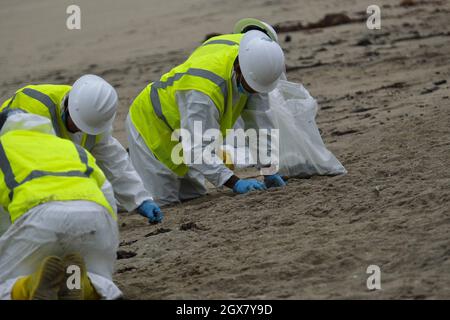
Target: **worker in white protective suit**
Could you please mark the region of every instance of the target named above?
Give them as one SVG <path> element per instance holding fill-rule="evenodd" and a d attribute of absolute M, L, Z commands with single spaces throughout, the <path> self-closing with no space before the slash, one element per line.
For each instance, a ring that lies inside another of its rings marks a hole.
<path fill-rule="evenodd" d="M 275 172 L 265 175 L 264 183 L 254 179 L 241 179 L 221 161 L 180 163 L 173 158 L 173 151 L 179 145 L 179 141 L 174 141 L 172 133 L 181 128 L 195 136 L 195 124 L 199 122 L 203 125 L 201 135 L 210 129 L 220 130 L 224 137 L 227 129 L 232 129 L 239 116 L 243 117 L 246 128 L 271 129 L 275 127 L 270 117 L 267 94 L 275 87 L 284 70 L 284 55 L 279 45 L 264 33 L 253 30 L 243 34 L 229 34 L 210 38 L 192 53 L 188 60 L 146 87 L 132 103 L 126 123 L 131 161 L 144 182 L 146 188 L 159 205 L 191 199 L 206 194 L 205 178 L 217 187 L 226 186 L 241 194 L 254 190 L 262 190 L 268 187 L 280 187 L 285 185 L 282 177 Z M 200 138 L 198 143 L 188 143 L 181 137 L 183 155 L 202 153 L 210 145 Z M 255 119 L 255 111 L 247 114 L 247 110 L 259 110 L 260 119 Z"/>
<path fill-rule="evenodd" d="M 54 130 L 59 137 L 71 140 L 85 148 L 93 154 L 101 168 L 112 185 L 117 203 L 120 207 L 130 212 L 136 209 L 142 215 L 148 218 L 150 222 L 160 222 L 163 216 L 158 206 L 153 202 L 151 197 L 145 189 L 143 183 L 131 164 L 127 152 L 117 140 L 112 137 L 112 127 L 116 113 L 118 101 L 116 90 L 102 78 L 95 75 L 83 75 L 72 86 L 66 85 L 29 85 L 20 89 L 9 99 L 2 104 L 0 111 L 7 110 L 21 109 L 29 113 L 46 117 L 51 121 Z"/>
<path fill-rule="evenodd" d="M 83 148 L 68 140 L 55 136 L 52 124 L 47 118 L 27 113 L 17 109 L 0 112 L 0 299 L 28 300 L 117 299 L 123 294 L 113 282 L 112 278 L 119 240 L 116 214 L 117 210 L 112 187 L 90 153 Z"/>

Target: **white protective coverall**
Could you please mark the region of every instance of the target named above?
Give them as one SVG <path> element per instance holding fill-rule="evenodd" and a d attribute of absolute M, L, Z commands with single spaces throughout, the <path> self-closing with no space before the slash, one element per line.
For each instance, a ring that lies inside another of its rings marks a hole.
<path fill-rule="evenodd" d="M 112 136 L 112 127 L 109 131 L 103 134 L 101 140 L 95 144 L 91 150 L 89 150 L 96 160 L 98 165 L 112 185 L 117 203 L 119 208 L 131 212 L 139 206 L 146 200 L 152 200 L 152 198 L 146 190 L 138 174 L 135 170 L 126 151 L 119 141 Z M 82 131 L 71 134 L 71 140 L 75 143 L 80 144 L 83 135 Z"/>
<path fill-rule="evenodd" d="M 115 299 L 121 297 L 122 293 L 113 282 L 112 278 L 119 241 L 119 235 L 117 223 L 105 207 L 89 201 L 56 201 L 42 204 L 32 208 L 12 224 L 8 213 L 0 206 L 0 299 L 5 300 L 11 299 L 11 291 L 17 279 L 35 272 L 43 259 L 51 255 L 63 257 L 67 253 L 78 252 L 85 259 L 88 275 L 98 294 L 105 299 Z M 13 129 L 37 130 L 41 132 L 54 134 L 51 122 L 46 118 L 31 114 L 17 113 L 8 118 L 0 132 L 0 136 Z M 115 212 L 117 211 L 113 190 L 109 181 L 105 180 L 102 190 L 107 200 Z"/>
<path fill-rule="evenodd" d="M 203 163 L 199 164 L 189 164 L 189 170 L 185 177 L 179 177 L 157 159 L 145 143 L 144 139 L 138 132 L 128 115 L 126 124 L 131 162 L 141 177 L 147 191 L 149 191 L 155 202 L 159 205 L 164 205 L 198 197 L 206 194 L 205 178 L 216 187 L 222 186 L 234 173 L 221 162 L 212 164 Z M 194 121 L 201 121 L 203 125 L 203 132 L 209 129 L 220 129 L 219 112 L 213 101 L 207 95 L 195 90 L 177 92 L 177 102 L 180 113 L 180 128 L 188 130 L 194 137 Z M 271 118 L 268 98 L 268 94 L 251 94 L 244 109 L 241 114 L 246 129 L 253 128 L 274 129 L 275 125 Z M 200 145 L 192 144 L 187 147 L 183 143 L 183 153 L 187 154 L 199 149 L 204 150 L 210 142 L 204 142 Z M 233 104 L 239 100 L 239 93 L 236 82 L 236 76 L 233 71 Z"/>
<path fill-rule="evenodd" d="M 124 210 L 130 212 L 134 210 L 146 200 L 152 200 L 152 198 L 146 190 L 139 176 L 135 170 L 125 149 L 118 140 L 112 137 L 113 129 L 112 126 L 109 130 L 102 134 L 100 140 L 91 147 L 87 147 L 88 151 L 93 155 L 96 160 L 97 164 L 102 170 L 112 185 L 117 204 L 120 210 Z M 83 132 L 69 133 L 71 141 L 77 144 L 81 144 Z M 64 105 L 67 96 L 61 102 L 60 110 L 66 109 Z"/>

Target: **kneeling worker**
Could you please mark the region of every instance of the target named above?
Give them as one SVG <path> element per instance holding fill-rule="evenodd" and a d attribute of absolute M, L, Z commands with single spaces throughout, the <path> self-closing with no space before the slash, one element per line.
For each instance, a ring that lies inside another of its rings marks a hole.
<path fill-rule="evenodd" d="M 116 114 L 118 99 L 117 92 L 110 84 L 100 77 L 88 74 L 81 77 L 71 86 L 67 85 L 54 85 L 50 84 L 30 85 L 21 88 L 9 99 L 2 104 L 0 111 L 8 110 L 21 109 L 27 112 L 45 117 L 49 119 L 57 136 L 70 140 L 82 146 L 92 154 L 112 185 L 117 203 L 123 208 L 130 212 L 136 209 L 143 216 L 148 218 L 150 222 L 161 222 L 163 216 L 161 211 L 146 191 L 140 178 L 134 169 L 124 148 L 112 135 L 112 127 Z"/>
<path fill-rule="evenodd" d="M 284 56 L 281 47 L 263 32 L 253 30 L 243 34 L 230 34 L 210 38 L 192 53 L 186 61 L 161 77 L 159 81 L 149 84 L 132 103 L 126 123 L 131 160 L 136 170 L 140 175 L 146 188 L 159 205 L 191 199 L 206 194 L 204 177 L 217 187 L 224 185 L 230 188 L 236 193 L 246 193 L 252 190 L 262 190 L 269 186 L 284 186 L 286 182 L 277 174 L 266 175 L 265 184 L 255 179 L 240 179 L 220 161 L 212 163 L 199 162 L 177 164 L 172 158 L 172 151 L 179 142 L 172 139 L 172 133 L 178 129 L 183 129 L 195 135 L 194 123 L 202 123 L 202 134 L 209 129 L 219 130 L 225 138 L 227 129 L 232 129 L 238 117 L 242 116 L 247 128 L 262 129 L 272 129 L 276 126 L 265 111 L 269 110 L 267 93 L 274 89 L 284 70 Z M 203 143 L 188 145 L 183 143 L 183 154 L 188 154 L 209 147 Z M 246 116 L 245 110 L 256 109 L 263 119 L 256 120 Z M 253 125 L 263 123 L 263 128 Z"/>
<path fill-rule="evenodd" d="M 112 280 L 119 238 L 116 213 L 117 209 L 112 188 L 90 153 L 81 147 L 66 139 L 55 137 L 51 122 L 47 118 L 17 110 L 9 110 L 0 113 L 0 207 L 0 229 L 5 231 L 0 237 L 0 299 L 28 300 L 32 299 L 51 300 L 115 299 L 123 295 Z"/>

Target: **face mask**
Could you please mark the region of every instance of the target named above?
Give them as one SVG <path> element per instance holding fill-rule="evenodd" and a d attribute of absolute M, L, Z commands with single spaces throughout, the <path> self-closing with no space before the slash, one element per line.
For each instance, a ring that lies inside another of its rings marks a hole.
<path fill-rule="evenodd" d="M 237 87 L 240 94 L 248 95 L 249 94 L 245 89 L 242 84 L 240 80 L 238 78 L 237 83 Z"/>

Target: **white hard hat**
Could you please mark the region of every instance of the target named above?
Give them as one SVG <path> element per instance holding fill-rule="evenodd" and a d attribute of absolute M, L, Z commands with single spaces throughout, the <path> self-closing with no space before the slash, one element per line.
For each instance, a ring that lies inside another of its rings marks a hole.
<path fill-rule="evenodd" d="M 237 34 L 240 33 L 245 33 L 251 30 L 260 30 L 266 32 L 266 33 L 273 41 L 278 42 L 278 37 L 276 32 L 272 26 L 265 22 L 257 19 L 251 18 L 245 18 L 240 20 L 235 24 L 233 29 L 233 33 Z"/>
<path fill-rule="evenodd" d="M 240 43 L 239 54 L 239 64 L 243 76 L 248 85 L 255 91 L 263 93 L 267 93 L 273 90 L 276 86 L 279 79 L 284 71 L 284 55 L 280 46 L 261 31 L 251 30 L 253 31 L 246 32 Z"/>
<path fill-rule="evenodd" d="M 112 126 L 116 113 L 118 98 L 116 90 L 107 82 L 99 76 L 87 74 L 76 80 L 69 94 L 69 98 L 68 107 L 70 116 L 76 126 L 83 132 L 92 135 L 97 135 L 106 131 Z"/>

